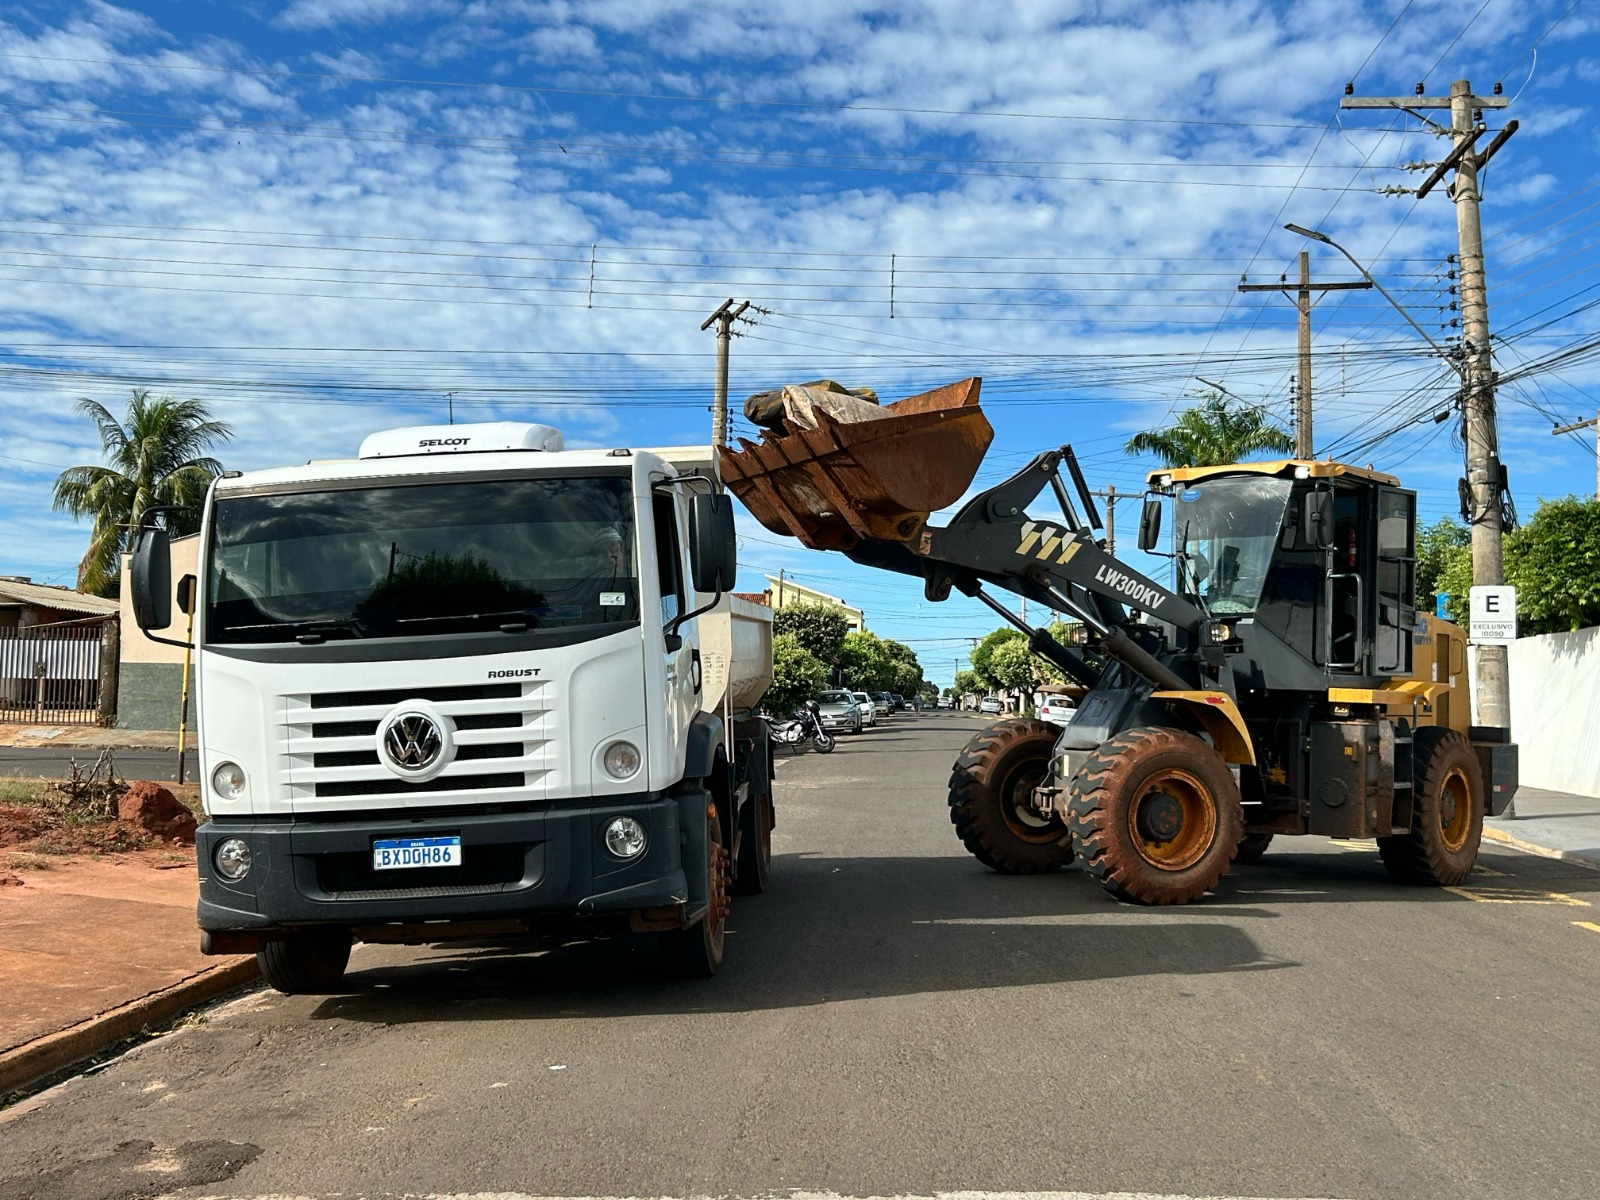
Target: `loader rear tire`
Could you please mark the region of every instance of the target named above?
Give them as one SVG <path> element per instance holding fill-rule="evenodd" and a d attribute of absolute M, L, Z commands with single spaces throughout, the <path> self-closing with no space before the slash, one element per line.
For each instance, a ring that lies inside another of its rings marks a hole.
<path fill-rule="evenodd" d="M 1240 842 L 1233 860 L 1236 864 L 1251 864 L 1259 862 L 1264 856 L 1272 841 L 1274 835 L 1270 833 L 1258 833 L 1256 834 L 1246 834 Z"/>
<path fill-rule="evenodd" d="M 1457 731 L 1430 726 L 1416 730 L 1414 749 L 1414 807 L 1411 833 L 1377 838 L 1380 856 L 1391 877 L 1400 882 L 1437 886 L 1455 886 L 1465 881 L 1476 863 L 1483 828 L 1485 791 L 1478 759 L 1468 739 Z"/>
<path fill-rule="evenodd" d="M 1036 874 L 1056 871 L 1073 861 L 1067 829 L 1058 817 L 1044 817 L 1030 806 L 1032 790 L 1045 781 L 1059 728 L 1036 720 L 1014 719 L 996 722 L 973 737 L 955 762 L 949 786 L 950 819 L 964 847 L 987 867 L 1004 874 Z"/>
<path fill-rule="evenodd" d="M 1070 785 L 1068 825 L 1075 851 L 1089 873 L 1118 899 L 1152 905 L 1182 904 L 1198 899 L 1224 877 L 1241 841 L 1243 822 L 1239 791 L 1229 767 L 1214 748 L 1190 733 L 1168 728 L 1147 727 L 1128 730 L 1105 742 L 1084 764 Z"/>

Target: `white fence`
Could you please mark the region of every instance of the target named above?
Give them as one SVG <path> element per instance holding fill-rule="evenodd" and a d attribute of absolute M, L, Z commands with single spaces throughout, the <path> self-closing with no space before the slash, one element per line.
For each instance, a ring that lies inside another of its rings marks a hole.
<path fill-rule="evenodd" d="M 1600 797 L 1600 626 L 1577 631 L 1520 638 L 1508 648 L 1513 740 L 1518 744 L 1520 783 L 1525 786 Z"/>

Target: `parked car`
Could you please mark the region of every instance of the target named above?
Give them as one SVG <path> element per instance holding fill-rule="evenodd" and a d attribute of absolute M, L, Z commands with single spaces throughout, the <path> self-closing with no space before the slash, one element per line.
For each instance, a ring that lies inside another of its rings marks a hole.
<path fill-rule="evenodd" d="M 891 694 L 891 701 L 894 711 L 911 711 L 910 705 L 902 695 L 896 694 Z"/>
<path fill-rule="evenodd" d="M 851 693 L 843 690 L 830 690 L 820 694 L 817 699 L 823 726 L 827 730 L 837 730 L 859 733 L 863 727 L 863 715 Z"/>
<path fill-rule="evenodd" d="M 867 692 L 852 692 L 852 696 L 863 713 L 863 718 L 867 727 L 874 727 L 877 723 L 877 704 Z"/>
<path fill-rule="evenodd" d="M 879 716 L 889 716 L 895 711 L 892 694 L 886 692 L 869 693 L 876 704 Z"/>
<path fill-rule="evenodd" d="M 1002 707 L 998 699 L 991 697 L 984 697 L 980 700 L 978 708 L 980 713 L 997 715 L 1002 711 Z"/>
<path fill-rule="evenodd" d="M 954 702 L 952 698 L 941 696 L 936 700 L 936 707 L 941 710 L 948 710 L 954 708 Z"/>
<path fill-rule="evenodd" d="M 1037 710 L 1039 719 L 1063 726 L 1071 720 L 1075 707 L 1070 698 L 1064 695 L 1053 694 L 1047 695 Z"/>

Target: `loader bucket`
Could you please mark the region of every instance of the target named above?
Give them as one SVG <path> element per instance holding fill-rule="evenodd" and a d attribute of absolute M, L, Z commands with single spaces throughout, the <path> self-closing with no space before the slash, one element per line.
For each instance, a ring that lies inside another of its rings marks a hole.
<path fill-rule="evenodd" d="M 820 408 L 806 415 L 815 427 L 764 431 L 758 444 L 739 438 L 739 449 L 723 448 L 719 453 L 723 482 L 768 530 L 793 536 L 814 549 L 846 549 L 867 538 L 907 542 L 917 534 L 930 513 L 959 499 L 975 476 L 994 433 L 977 404 L 981 379 L 970 378 L 878 408 L 856 405 L 850 414 L 863 419 L 839 420 Z"/>

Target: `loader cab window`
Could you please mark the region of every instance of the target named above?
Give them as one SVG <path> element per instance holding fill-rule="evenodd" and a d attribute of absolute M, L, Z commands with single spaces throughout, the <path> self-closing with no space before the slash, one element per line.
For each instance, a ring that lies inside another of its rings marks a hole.
<path fill-rule="evenodd" d="M 1200 601 L 1215 615 L 1250 614 L 1258 608 L 1281 531 L 1293 485 L 1291 480 L 1238 474 L 1205 480 L 1179 492 L 1175 498 L 1174 535 L 1179 556 L 1179 591 L 1189 599 Z"/>

